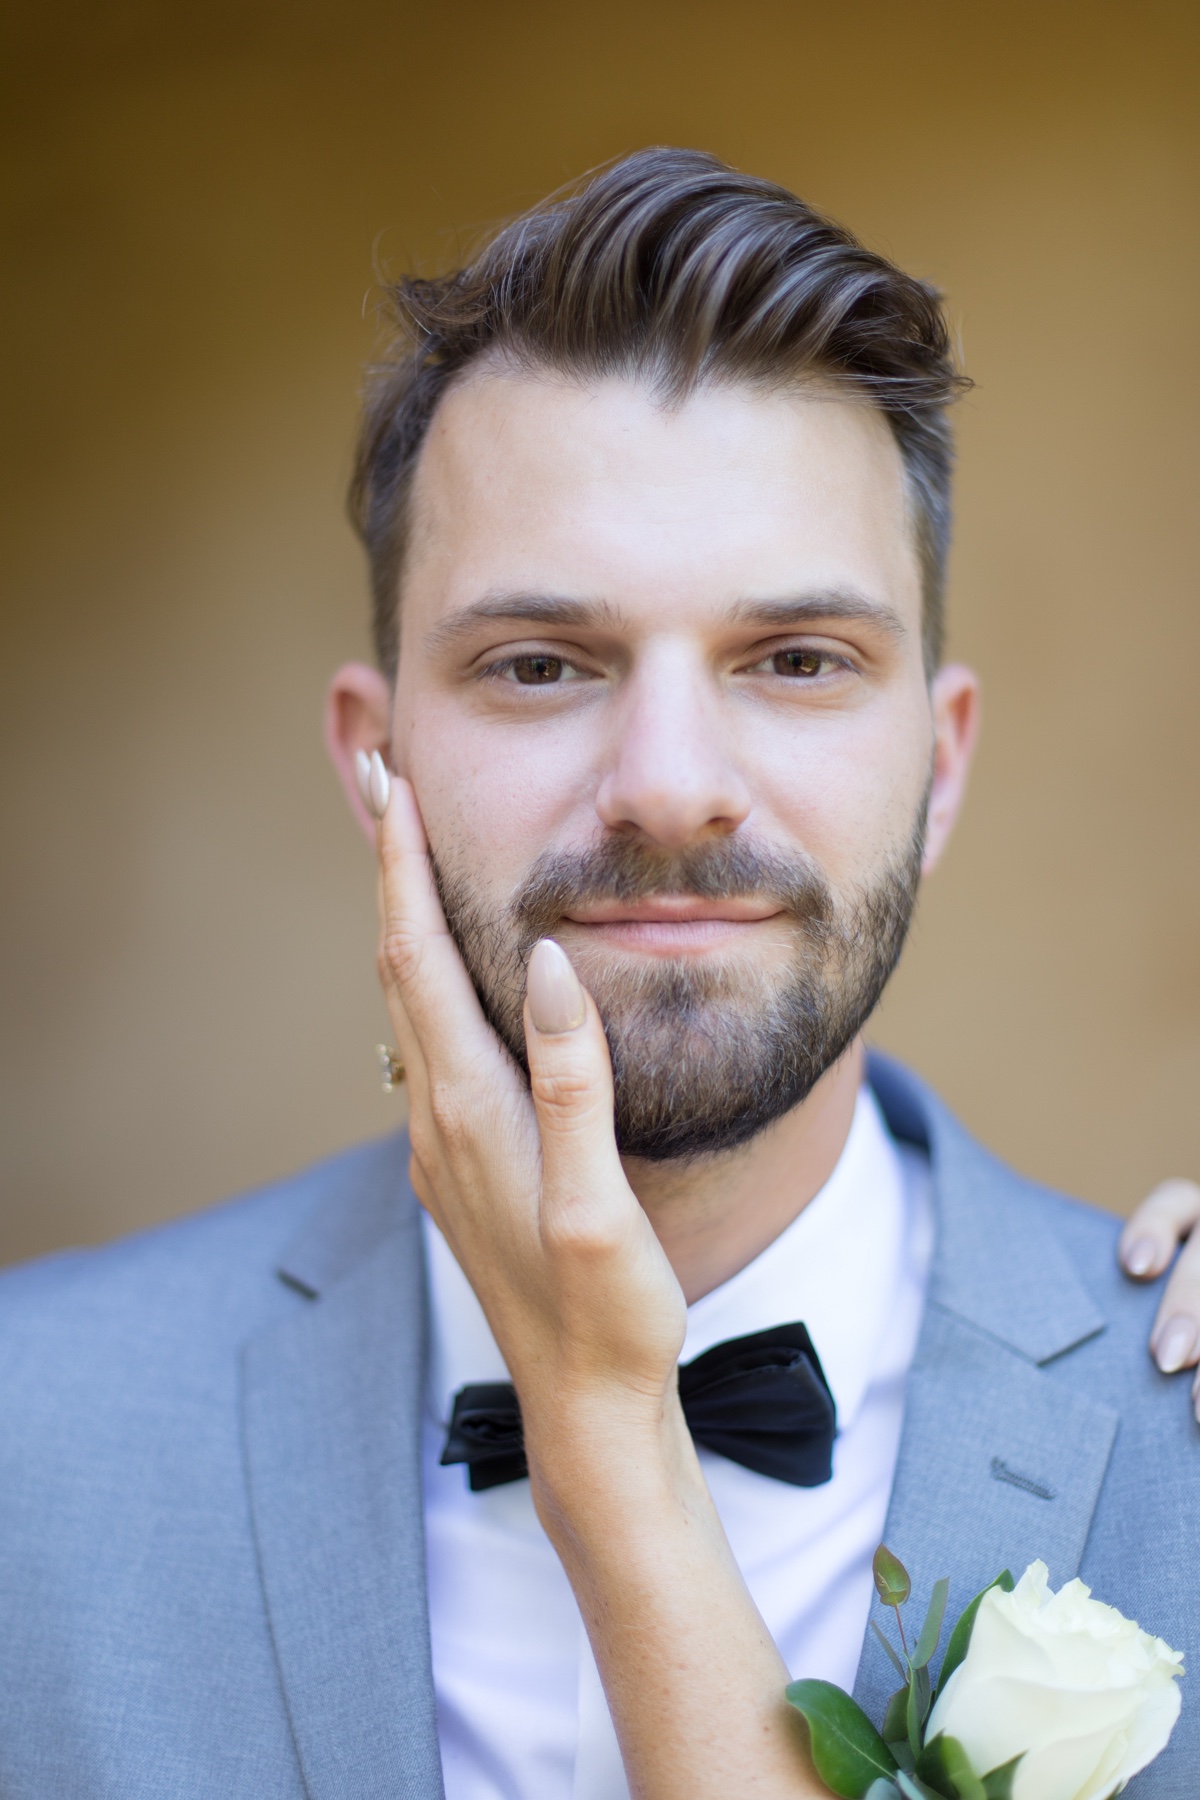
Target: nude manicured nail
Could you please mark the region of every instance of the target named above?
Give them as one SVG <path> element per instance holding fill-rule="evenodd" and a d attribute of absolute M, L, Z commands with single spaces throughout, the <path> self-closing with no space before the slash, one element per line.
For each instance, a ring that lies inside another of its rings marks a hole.
<path fill-rule="evenodd" d="M 376 818 L 382 820 L 388 808 L 391 788 L 390 777 L 380 754 L 376 751 L 372 753 L 369 764 L 368 793 L 368 802 Z"/>
<path fill-rule="evenodd" d="M 1123 1254 L 1124 1266 L 1129 1273 L 1135 1276 L 1144 1276 L 1154 1267 L 1157 1257 L 1157 1247 L 1155 1241 L 1147 1237 L 1142 1237 L 1135 1240 Z"/>
<path fill-rule="evenodd" d="M 583 992 L 567 955 L 553 939 L 542 939 L 535 946 L 530 957 L 527 975 L 527 998 L 532 1022 L 539 1033 L 554 1035 L 576 1030 L 583 1024 L 586 1014 Z"/>
<path fill-rule="evenodd" d="M 1187 1364 L 1195 1345 L 1196 1325 L 1186 1318 L 1178 1317 L 1168 1321 L 1159 1337 L 1155 1351 L 1155 1360 L 1163 1373 L 1175 1373 Z"/>
<path fill-rule="evenodd" d="M 370 773 L 371 769 L 370 758 L 362 749 L 355 752 L 354 765 L 356 782 L 362 802 L 369 810 L 373 810 L 370 789 Z"/>

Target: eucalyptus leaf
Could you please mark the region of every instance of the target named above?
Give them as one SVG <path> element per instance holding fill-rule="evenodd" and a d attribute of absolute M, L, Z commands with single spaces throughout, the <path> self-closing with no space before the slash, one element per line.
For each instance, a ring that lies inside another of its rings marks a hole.
<path fill-rule="evenodd" d="M 896 1784 L 905 1800 L 943 1800 L 943 1797 L 919 1778 L 911 1774 L 901 1773 L 896 1777 Z"/>
<path fill-rule="evenodd" d="M 1022 1753 L 1009 1762 L 992 1770 L 983 1778 L 982 1787 L 987 1800 L 1012 1800 L 1014 1781 L 1018 1765 L 1022 1759 Z"/>
<path fill-rule="evenodd" d="M 896 1691 L 889 1699 L 882 1724 L 882 1736 L 890 1747 L 907 1740 L 907 1724 L 908 1682 L 904 1686 Z"/>
<path fill-rule="evenodd" d="M 942 1577 L 935 1583 L 926 1617 L 922 1627 L 913 1658 L 914 1667 L 926 1667 L 935 1653 L 940 1636 L 949 1590 L 949 1580 Z"/>
<path fill-rule="evenodd" d="M 864 1796 L 864 1800 L 901 1800 L 901 1793 L 894 1783 L 884 1777 L 879 1777 L 874 1780 Z"/>
<path fill-rule="evenodd" d="M 984 1784 L 972 1768 L 961 1743 L 952 1737 L 940 1734 L 925 1747 L 916 1765 L 916 1773 L 947 1800 L 988 1800 Z"/>
<path fill-rule="evenodd" d="M 872 1566 L 876 1590 L 884 1605 L 895 1607 L 905 1604 L 911 1592 L 911 1582 L 907 1570 L 897 1557 L 885 1545 L 880 1544 L 875 1553 Z"/>
<path fill-rule="evenodd" d="M 870 1620 L 871 1627 L 892 1663 L 901 1680 L 907 1683 L 908 1673 L 898 1654 L 879 1625 L 876 1620 Z"/>
<path fill-rule="evenodd" d="M 900 1769 L 911 1774 L 915 1766 L 916 1759 L 910 1747 L 906 1736 L 903 1740 L 899 1740 L 889 1745 Z"/>
<path fill-rule="evenodd" d="M 907 1735 L 914 1757 L 918 1757 L 923 1746 L 923 1729 L 930 1707 L 930 1679 L 927 1667 L 914 1668 L 908 1689 L 907 1712 Z"/>
<path fill-rule="evenodd" d="M 812 1759 L 818 1774 L 841 1800 L 862 1800 L 876 1778 L 893 1778 L 897 1772 L 897 1762 L 867 1716 L 850 1696 L 833 1684 L 818 1679 L 804 1679 L 789 1684 L 785 1698 L 804 1716 L 809 1731 Z"/>
<path fill-rule="evenodd" d="M 915 1777 L 923 1782 L 944 1800 L 958 1800 L 949 1774 L 945 1766 L 943 1741 L 940 1737 L 924 1747 L 917 1758 L 912 1772 Z"/>
<path fill-rule="evenodd" d="M 974 1598 L 968 1605 L 953 1628 L 942 1664 L 937 1690 L 938 1696 L 943 1691 L 950 1676 L 966 1657 L 976 1616 L 985 1593 L 998 1586 L 1005 1592 L 1011 1592 L 1015 1586 L 1012 1574 L 1005 1569 L 1001 1574 Z"/>

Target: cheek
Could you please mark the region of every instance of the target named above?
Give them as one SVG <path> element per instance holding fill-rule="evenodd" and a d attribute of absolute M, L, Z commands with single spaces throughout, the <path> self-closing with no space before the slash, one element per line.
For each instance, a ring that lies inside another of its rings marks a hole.
<path fill-rule="evenodd" d="M 756 786 L 763 829 L 795 842 L 813 856 L 837 886 L 851 885 L 908 845 L 928 778 L 932 743 L 927 714 L 917 707 L 867 709 L 855 716 L 812 721 L 792 740 L 763 743 L 757 765 L 746 768 L 749 780 Z"/>
<path fill-rule="evenodd" d="M 577 747 L 547 731 L 475 720 L 461 708 L 433 697 L 416 702 L 405 735 L 407 765 L 433 850 L 446 865 L 464 873 L 474 886 L 506 896 L 548 845 L 592 836 L 595 826 L 592 784 Z"/>

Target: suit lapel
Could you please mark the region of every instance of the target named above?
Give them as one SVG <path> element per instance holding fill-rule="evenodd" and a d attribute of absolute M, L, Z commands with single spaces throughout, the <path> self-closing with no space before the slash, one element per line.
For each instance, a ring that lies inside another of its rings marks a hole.
<path fill-rule="evenodd" d="M 1073 1576 L 1078 1568 L 1119 1420 L 1114 1410 L 1080 1394 L 1042 1365 L 1105 1327 L 1069 1260 L 1048 1231 L 1045 1204 L 971 1141 L 935 1098 L 892 1065 L 874 1061 L 871 1079 L 894 1132 L 915 1139 L 918 1123 L 931 1160 L 937 1232 L 925 1317 L 907 1391 L 903 1432 L 884 1538 L 913 1574 L 915 1630 L 936 1578 L 950 1576 L 950 1618 L 1005 1566 L 1017 1576 L 1035 1557 L 1045 1560 L 1056 1585 Z M 870 1715 L 878 1719 L 897 1678 L 872 1632 L 868 1631 L 854 1692 Z M 876 1603 L 871 1616 L 894 1635 L 895 1617 Z"/>
<path fill-rule="evenodd" d="M 316 1217 L 289 1258 L 283 1278 L 311 1299 L 290 1320 L 247 1345 L 243 1368 L 244 1430 L 253 1522 L 273 1640 L 307 1792 L 312 1800 L 440 1800 L 442 1786 L 430 1661 L 423 1530 L 420 1444 L 426 1327 L 423 1258 L 416 1210 L 395 1145 L 379 1150 L 359 1191 L 337 1195 Z"/>
<path fill-rule="evenodd" d="M 424 1269 L 417 1210 L 405 1177 L 402 1139 L 365 1156 L 356 1192 L 341 1192 L 316 1212 L 280 1274 L 309 1302 L 290 1319 L 248 1345 L 244 1359 L 244 1431 L 255 1536 L 281 1677 L 309 1800 L 441 1800 L 442 1786 L 429 1648 L 420 1446 L 426 1334 Z M 1105 1325 L 1049 1231 L 1044 1205 L 967 1137 L 929 1091 L 878 1057 L 871 1078 L 892 1131 L 927 1148 L 933 1175 L 937 1236 L 926 1311 L 906 1398 L 905 1423 L 884 1537 L 914 1574 L 914 1612 L 923 1607 L 936 1577 L 950 1576 L 952 1614 L 1006 1565 L 1016 1573 L 1041 1556 L 1058 1584 L 1078 1568 L 1117 1426 L 1116 1412 L 1077 1393 L 1043 1365 Z M 877 1718 L 896 1677 L 869 1631 L 854 1691 Z M 885 1630 L 892 1617 L 875 1607 Z"/>

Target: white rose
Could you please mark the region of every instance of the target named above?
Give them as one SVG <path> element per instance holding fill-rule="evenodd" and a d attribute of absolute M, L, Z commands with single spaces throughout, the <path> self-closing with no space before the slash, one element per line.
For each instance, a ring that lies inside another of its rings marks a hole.
<path fill-rule="evenodd" d="M 1179 1712 L 1182 1656 L 1111 1607 L 1090 1598 L 1090 1589 L 1077 1579 L 1050 1594 L 1047 1567 L 1040 1561 L 1032 1563 L 1010 1594 L 996 1587 L 987 1592 L 978 1610 L 966 1659 L 952 1674 L 930 1717 L 927 1740 L 942 1732 L 960 1741 L 974 1770 L 982 1775 L 1024 1753 L 1016 1775 L 1013 1800 L 1106 1800 L 1164 1749 Z"/>

